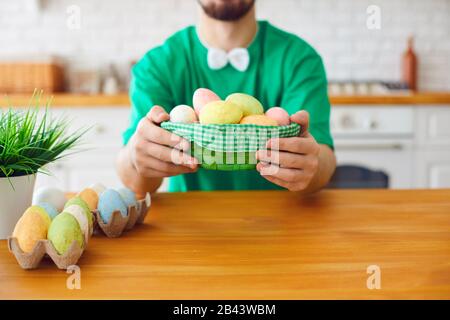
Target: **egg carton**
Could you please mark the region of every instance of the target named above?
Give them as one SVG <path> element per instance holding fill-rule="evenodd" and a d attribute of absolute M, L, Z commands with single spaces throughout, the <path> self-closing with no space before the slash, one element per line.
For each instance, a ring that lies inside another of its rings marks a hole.
<path fill-rule="evenodd" d="M 146 196 L 143 200 L 138 200 L 136 206 L 129 206 L 127 210 L 127 216 L 124 218 L 119 210 L 114 211 L 111 216 L 108 222 L 106 224 L 102 219 L 98 210 L 95 210 L 92 212 L 95 218 L 95 227 L 96 232 L 101 230 L 106 236 L 111 238 L 120 237 L 124 231 L 130 230 L 137 224 L 142 224 L 147 214 L 151 204 L 151 198 L 148 192 Z"/>
<path fill-rule="evenodd" d="M 84 252 L 84 248 L 81 249 L 77 241 L 73 241 L 68 250 L 62 255 L 58 254 L 50 240 L 38 240 L 35 245 L 32 252 L 23 252 L 19 245 L 17 238 L 13 237 L 9 237 L 7 241 L 9 251 L 14 254 L 15 257 L 20 266 L 24 269 L 36 269 L 44 257 L 50 257 L 59 269 L 66 269 L 70 266 L 76 264 Z"/>

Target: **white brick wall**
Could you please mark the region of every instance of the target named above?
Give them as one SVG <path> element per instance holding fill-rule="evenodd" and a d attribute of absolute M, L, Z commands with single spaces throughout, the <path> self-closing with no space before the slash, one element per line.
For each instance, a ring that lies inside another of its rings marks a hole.
<path fill-rule="evenodd" d="M 413 33 L 416 37 L 416 48 L 420 61 L 419 86 L 425 90 L 450 90 L 450 0 L 257 0 L 259 17 L 270 21 L 276 25 L 301 36 L 312 44 L 323 56 L 330 79 L 340 80 L 357 79 L 376 79 L 395 80 L 399 78 L 400 57 L 405 45 L 407 36 Z M 186 25 L 196 23 L 196 0 L 4 0 L 0 0 L 0 56 L 55 54 L 69 59 L 72 69 L 100 68 L 112 62 L 125 65 L 131 60 L 138 58 L 150 48 L 160 43 L 173 32 Z M 368 30 L 366 26 L 366 9 L 371 3 L 381 7 L 381 30 Z M 70 30 L 66 25 L 67 16 L 66 9 L 73 3 L 81 8 L 81 30 Z M 41 3 L 43 7 L 38 13 L 33 8 L 35 3 Z"/>

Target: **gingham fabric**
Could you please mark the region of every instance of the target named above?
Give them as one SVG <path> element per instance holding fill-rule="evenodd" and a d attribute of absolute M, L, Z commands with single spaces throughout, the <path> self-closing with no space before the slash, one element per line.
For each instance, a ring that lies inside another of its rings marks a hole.
<path fill-rule="evenodd" d="M 287 126 L 262 126 L 250 124 L 233 124 L 219 125 L 215 124 L 207 125 L 202 125 L 197 123 L 191 124 L 162 122 L 161 127 L 202 147 L 213 151 L 224 152 L 254 152 L 264 147 L 268 139 L 273 138 L 282 138 L 296 136 L 299 134 L 300 128 L 299 124 L 293 123 Z"/>

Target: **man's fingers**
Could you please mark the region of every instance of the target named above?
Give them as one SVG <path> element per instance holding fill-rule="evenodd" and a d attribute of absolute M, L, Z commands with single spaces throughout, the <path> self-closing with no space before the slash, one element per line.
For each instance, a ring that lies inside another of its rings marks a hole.
<path fill-rule="evenodd" d="M 284 168 L 294 168 L 301 169 L 306 168 L 308 164 L 307 157 L 303 155 L 295 153 L 281 151 L 267 150 L 259 150 L 256 154 L 256 159 L 268 163 L 272 163 Z"/>
<path fill-rule="evenodd" d="M 286 182 L 295 182 L 300 180 L 303 176 L 303 170 L 297 169 L 286 168 L 282 168 L 278 166 L 273 164 L 269 164 L 262 162 L 261 163 L 260 169 L 259 171 L 261 175 L 266 176 L 272 176 L 280 179 Z"/>
<path fill-rule="evenodd" d="M 277 170 L 278 169 L 273 166 L 271 167 L 268 163 L 260 162 L 259 161 L 256 168 L 258 172 L 260 172 L 261 176 L 267 180 L 275 184 L 290 190 L 291 184 L 292 183 L 283 180 L 279 178 L 272 174 L 267 174 L 266 175 L 267 171 L 273 170 Z"/>
<path fill-rule="evenodd" d="M 177 149 L 170 148 L 162 145 L 157 144 L 153 142 L 148 142 L 146 149 L 147 155 L 163 161 L 175 164 L 180 165 L 186 166 L 190 168 L 194 168 L 198 165 L 198 160 L 188 154 Z"/>
<path fill-rule="evenodd" d="M 154 105 L 147 114 L 147 117 L 152 123 L 159 124 L 164 121 L 168 121 L 170 118 L 169 114 L 160 106 Z"/>
<path fill-rule="evenodd" d="M 302 111 L 298 111 L 298 112 L 294 114 L 290 117 L 291 121 L 296 123 L 300 125 L 301 126 L 301 130 L 299 136 L 303 137 L 307 135 L 308 134 L 309 122 L 309 114 L 307 111 L 303 110 Z"/>
<path fill-rule="evenodd" d="M 288 138 L 276 138 L 270 139 L 265 146 L 269 149 L 275 150 L 286 151 L 295 153 L 306 154 L 313 152 L 315 147 L 314 141 L 308 138 L 308 139 L 303 138 L 299 137 L 292 137 Z"/>
<path fill-rule="evenodd" d="M 276 184 L 286 188 L 292 191 L 296 191 L 303 190 L 307 187 L 310 180 L 307 175 L 309 174 L 303 170 L 295 169 L 281 168 L 275 165 L 262 162 L 257 163 L 257 169 L 260 173 L 262 177 Z"/>
<path fill-rule="evenodd" d="M 164 177 L 187 173 L 195 172 L 198 167 L 198 161 L 186 153 L 179 150 L 189 151 L 190 147 L 190 143 L 186 140 L 161 128 L 159 124 L 164 121 L 171 119 L 161 106 L 154 106 L 139 123 L 133 139 L 135 153 L 134 154 L 133 163 L 140 174 L 149 177 Z"/>
<path fill-rule="evenodd" d="M 166 162 L 156 158 L 152 157 L 146 157 L 141 161 L 145 162 L 141 164 L 140 168 L 148 169 L 150 171 L 161 172 L 165 174 L 165 176 L 169 176 L 181 174 L 194 172 L 197 168 L 191 168 L 181 165 L 177 165 L 172 163 Z"/>
<path fill-rule="evenodd" d="M 159 124 L 164 121 L 168 121 L 170 118 L 169 114 L 160 106 L 155 105 L 147 114 L 147 119 L 151 122 L 150 126 L 150 130 L 145 130 L 149 132 L 144 132 L 144 134 L 148 140 L 161 144 L 173 147 L 176 147 L 182 150 L 188 150 L 188 142 L 184 139 L 165 130 L 159 127 Z"/>
<path fill-rule="evenodd" d="M 153 124 L 152 123 L 153 128 L 148 132 L 147 137 L 148 140 L 155 143 L 172 147 L 180 150 L 187 151 L 190 149 L 190 145 L 189 141 L 162 128 Z"/>
<path fill-rule="evenodd" d="M 146 141 L 150 141 L 155 143 L 172 147 L 180 150 L 187 151 L 190 149 L 190 145 L 189 141 L 174 134 L 168 131 L 163 129 L 157 125 L 152 123 L 147 117 L 139 122 L 136 132 L 141 137 Z"/>

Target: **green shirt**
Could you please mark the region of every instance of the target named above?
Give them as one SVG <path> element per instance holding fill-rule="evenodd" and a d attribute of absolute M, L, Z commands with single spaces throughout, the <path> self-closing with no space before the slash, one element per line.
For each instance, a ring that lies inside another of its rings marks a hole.
<path fill-rule="evenodd" d="M 260 21 L 257 35 L 248 48 L 251 63 L 245 72 L 238 71 L 229 64 L 221 70 L 212 70 L 207 65 L 207 50 L 199 39 L 195 27 L 191 26 L 176 33 L 166 40 L 164 44 L 149 51 L 133 68 L 130 95 L 132 106 L 130 127 L 122 134 L 125 145 L 136 129 L 138 123 L 147 113 L 153 105 L 161 105 L 168 113 L 174 106 L 182 104 L 192 105 L 193 92 L 198 88 L 202 87 L 211 89 L 223 99 L 231 93 L 240 92 L 249 94 L 257 98 L 264 106 L 266 110 L 273 106 L 281 106 L 291 114 L 303 109 L 310 113 L 310 132 L 318 142 L 333 147 L 333 141 L 330 133 L 329 122 L 330 106 L 328 98 L 326 76 L 321 58 L 312 47 L 299 37 L 276 28 L 266 21 Z M 282 189 L 260 176 L 257 171 L 242 171 L 230 172 L 199 169 L 197 173 L 185 174 L 170 178 L 169 191 L 212 190 Z"/>

